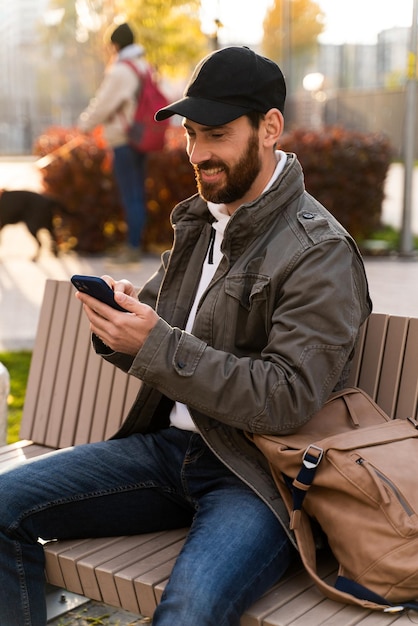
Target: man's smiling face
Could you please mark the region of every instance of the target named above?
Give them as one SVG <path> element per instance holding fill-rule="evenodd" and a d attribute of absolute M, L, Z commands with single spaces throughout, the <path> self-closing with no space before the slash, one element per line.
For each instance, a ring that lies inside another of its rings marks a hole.
<path fill-rule="evenodd" d="M 243 116 L 225 125 L 214 127 L 200 125 L 189 120 L 184 121 L 187 140 L 187 153 L 194 168 L 199 193 L 204 200 L 220 204 L 233 205 L 233 209 L 252 198 L 248 197 L 254 184 L 262 169 L 258 132 L 251 124 L 247 117 Z"/>

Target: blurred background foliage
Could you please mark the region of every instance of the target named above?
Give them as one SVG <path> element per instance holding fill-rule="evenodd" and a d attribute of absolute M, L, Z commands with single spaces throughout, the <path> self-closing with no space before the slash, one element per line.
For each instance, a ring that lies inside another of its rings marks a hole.
<path fill-rule="evenodd" d="M 358 133 L 338 128 L 327 128 L 320 131 L 298 130 L 286 133 L 281 140 L 280 148 L 298 155 L 304 170 L 306 187 L 347 229 L 360 245 L 382 227 L 381 214 L 385 178 L 392 158 L 392 148 L 385 136 Z M 80 252 L 97 253 L 107 250 L 122 240 L 126 226 L 111 169 L 111 154 L 101 140 L 100 134 L 82 135 L 76 130 L 51 128 L 42 135 L 35 146 L 35 151 L 42 159 L 39 163 L 42 173 L 45 192 L 61 199 L 67 207 L 69 215 L 57 216 L 56 223 L 59 243 L 63 249 L 73 248 Z M 171 211 L 178 202 L 196 192 L 194 174 L 186 153 L 183 127 L 171 126 L 167 134 L 165 147 L 161 152 L 149 154 L 146 179 L 147 211 L 148 215 L 144 238 L 144 250 L 160 251 L 171 246 L 172 232 L 169 219 Z"/>

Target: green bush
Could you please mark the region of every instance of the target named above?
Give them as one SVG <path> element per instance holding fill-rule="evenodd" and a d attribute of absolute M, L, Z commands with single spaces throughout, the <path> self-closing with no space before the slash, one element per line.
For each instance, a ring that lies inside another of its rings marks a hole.
<path fill-rule="evenodd" d="M 296 153 L 304 169 L 306 189 L 314 196 L 343 224 L 359 243 L 380 228 L 384 183 L 392 155 L 392 150 L 387 139 L 379 135 L 358 133 L 338 128 L 328 128 L 318 132 L 297 130 L 283 136 L 280 146 L 283 150 Z M 101 252 L 123 240 L 126 227 L 111 167 L 111 153 L 98 135 L 81 135 L 75 130 L 52 128 L 45 132 L 36 143 L 35 153 L 46 158 L 42 169 L 45 191 L 60 198 L 69 209 L 69 216 L 61 216 L 57 221 L 58 239 L 62 246 L 85 252 Z M 145 250 L 160 250 L 171 246 L 172 232 L 169 220 L 170 213 L 178 202 L 196 192 L 194 174 L 185 151 L 184 130 L 180 127 L 171 127 L 167 135 L 166 145 L 163 151 L 149 155 L 146 175 L 147 223 L 143 240 Z"/>

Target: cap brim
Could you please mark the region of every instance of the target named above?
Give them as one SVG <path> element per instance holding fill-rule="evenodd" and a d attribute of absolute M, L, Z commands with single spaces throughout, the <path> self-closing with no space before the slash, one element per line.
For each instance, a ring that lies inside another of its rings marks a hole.
<path fill-rule="evenodd" d="M 155 118 L 158 122 L 164 120 L 176 114 L 202 125 L 215 126 L 226 124 L 249 112 L 248 108 L 207 99 L 192 97 L 188 96 L 173 103 L 168 106 L 161 109 L 155 114 Z"/>

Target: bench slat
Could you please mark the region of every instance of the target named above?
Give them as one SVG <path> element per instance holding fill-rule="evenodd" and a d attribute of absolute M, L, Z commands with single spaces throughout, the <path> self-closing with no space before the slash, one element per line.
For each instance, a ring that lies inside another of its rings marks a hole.
<path fill-rule="evenodd" d="M 358 623 L 359 618 L 364 619 L 365 615 L 369 615 L 371 613 L 369 611 L 365 611 L 361 608 L 350 605 L 341 605 L 339 613 L 334 613 L 324 618 L 321 626 L 353 626 Z"/>
<path fill-rule="evenodd" d="M 87 538 L 82 540 L 52 541 L 45 544 L 44 548 L 45 560 L 45 569 L 47 582 L 58 587 L 65 587 L 65 583 L 58 557 L 61 552 L 63 552 L 69 548 L 73 549 L 80 544 L 88 544 L 89 540 Z"/>
<path fill-rule="evenodd" d="M 360 374 L 362 358 L 369 319 L 368 317 L 361 327 L 359 331 L 355 352 L 352 360 L 350 370 L 347 386 L 354 387 L 358 386 L 358 383 Z"/>
<path fill-rule="evenodd" d="M 76 344 L 74 339 L 78 334 L 78 327 L 81 315 L 80 304 L 75 298 L 73 293 L 65 284 L 60 286 L 60 292 L 67 303 L 61 340 L 59 336 L 60 328 L 56 328 L 56 335 L 52 338 L 58 345 L 52 349 L 57 349 L 57 362 L 54 379 L 51 375 L 51 397 L 49 411 L 49 418 L 47 422 L 47 432 L 46 437 L 48 445 L 59 448 L 61 433 L 64 426 L 68 429 L 71 423 L 66 408 L 66 403 L 70 390 L 69 386 L 74 369 L 81 365 L 76 360 L 75 348 Z M 79 389 L 73 392 L 75 397 L 79 396 Z M 36 430 L 33 435 L 36 439 Z"/>
<path fill-rule="evenodd" d="M 59 283 L 56 296 L 55 305 L 48 333 L 47 356 L 44 360 L 42 377 L 38 391 L 38 401 L 32 431 L 32 441 L 55 447 L 57 443 L 53 434 L 55 429 L 51 423 L 53 418 L 55 423 L 62 424 L 62 413 L 52 413 L 51 410 L 56 392 L 63 394 L 62 388 L 57 386 L 57 376 L 59 382 L 59 365 L 66 361 L 60 360 L 62 345 L 66 338 L 66 328 L 67 314 L 69 307 L 70 292 L 65 283 Z"/>
<path fill-rule="evenodd" d="M 48 359 L 49 330 L 55 307 L 56 294 L 58 290 L 58 281 L 47 280 L 42 303 L 40 313 L 28 380 L 20 430 L 20 438 L 29 440 L 33 440 L 33 424 L 35 420 L 41 382 L 43 374 L 43 363 Z"/>
<path fill-rule="evenodd" d="M 81 420 L 90 419 L 85 415 L 81 416 L 80 409 L 81 399 L 85 383 L 85 377 L 88 361 L 91 351 L 89 327 L 80 307 L 80 303 L 72 296 L 70 308 L 71 316 L 68 321 L 68 330 L 72 335 L 72 339 L 74 346 L 73 358 L 71 363 L 71 367 L 66 387 L 65 404 L 63 411 L 63 422 L 61 425 L 60 435 L 58 445 L 61 448 L 74 445 L 78 426 Z M 72 323 L 74 329 L 70 330 L 70 322 Z"/>
<path fill-rule="evenodd" d="M 125 569 L 131 568 L 136 571 L 135 567 L 141 567 L 140 562 L 151 555 L 156 553 L 160 549 L 173 542 L 173 534 L 178 537 L 178 531 L 165 531 L 160 533 L 151 533 L 144 535 L 144 541 L 134 549 L 128 557 L 123 554 L 116 557 L 104 565 L 96 569 L 96 576 L 101 589 L 104 601 L 112 605 L 121 606 L 115 578 L 117 574 L 122 576 Z M 128 609 L 139 614 L 139 607 L 135 598 Z"/>
<path fill-rule="evenodd" d="M 291 599 L 297 596 L 312 585 L 312 581 L 300 562 L 298 561 L 296 566 L 296 571 L 289 571 L 284 578 L 266 594 L 252 605 L 241 619 L 241 626 L 262 626 L 264 618 L 282 606 L 284 602 L 284 598 Z"/>
<path fill-rule="evenodd" d="M 86 558 L 86 556 L 93 553 L 104 546 L 109 546 L 117 542 L 121 539 L 115 536 L 111 538 L 91 538 L 87 541 L 82 543 L 77 542 L 74 547 L 69 542 L 66 550 L 57 554 L 58 561 L 65 584 L 65 588 L 77 594 L 84 595 L 84 591 L 78 574 L 77 563 L 80 558 Z"/>
<path fill-rule="evenodd" d="M 281 594 L 277 595 L 278 605 L 273 610 L 263 617 L 261 624 L 264 626 L 278 626 L 290 624 L 295 620 L 322 601 L 324 601 L 324 597 L 315 586 L 309 576 L 303 570 L 298 577 L 301 582 L 300 586 L 295 585 L 295 580 L 288 581 L 286 578 L 280 583 L 278 588 Z M 336 578 L 335 560 L 326 554 L 318 563 L 318 574 L 328 582 L 332 582 Z"/>
<path fill-rule="evenodd" d="M 102 600 L 102 595 L 97 581 L 96 572 L 96 568 L 104 565 L 109 561 L 116 557 L 123 555 L 129 556 L 130 551 L 135 549 L 139 545 L 145 541 L 144 536 L 140 535 L 128 536 L 120 537 L 119 541 L 115 542 L 110 545 L 106 545 L 102 548 L 97 550 L 93 553 L 86 556 L 85 558 L 81 557 L 77 563 L 77 569 L 84 593 L 89 598 L 97 600 Z"/>
<path fill-rule="evenodd" d="M 382 314 L 374 314 L 368 321 L 364 342 L 360 370 L 357 385 L 369 394 L 374 399 L 376 399 L 379 378 L 385 342 L 389 316 Z"/>
<path fill-rule="evenodd" d="M 129 379 L 133 377 L 127 377 L 125 373 L 118 369 L 116 369 L 113 381 L 113 386 L 109 404 L 108 418 L 106 422 L 104 434 L 104 439 L 111 437 L 119 428 L 126 414 L 125 407 L 125 399 L 128 392 Z M 135 388 L 139 389 L 140 385 L 140 381 L 134 378 L 133 380 L 138 383 Z"/>
<path fill-rule="evenodd" d="M 13 448 L 12 450 L 2 452 L 0 456 L 0 466 L 1 470 L 4 470 L 23 461 L 28 460 L 47 453 L 54 450 L 51 448 L 37 445 L 25 440 L 19 443 L 24 443 L 25 445 Z M 4 447 L 8 449 L 8 446 Z"/>
<path fill-rule="evenodd" d="M 376 401 L 379 405 L 389 416 L 394 417 L 396 410 L 396 405 L 398 396 L 400 379 L 403 367 L 403 355 L 408 332 L 409 322 L 409 318 L 395 317 L 388 318 L 387 331 L 378 386 L 378 391 L 376 397 Z"/>
<path fill-rule="evenodd" d="M 140 610 L 141 614 L 145 616 L 152 616 L 157 606 L 156 586 L 160 584 L 168 579 L 175 564 L 176 558 L 165 560 L 159 565 L 135 578 L 134 583 L 135 592 Z"/>
<path fill-rule="evenodd" d="M 402 377 L 399 389 L 399 394 L 396 412 L 396 417 L 417 417 L 418 380 L 418 319 L 413 318 L 409 322 L 408 334 L 403 362 Z"/>
<path fill-rule="evenodd" d="M 142 581 L 147 580 L 149 588 L 153 589 L 156 584 L 167 577 L 172 572 L 169 567 L 164 567 L 168 563 L 173 566 L 176 558 L 184 544 L 187 533 L 187 531 L 183 531 L 177 536 L 181 537 L 176 541 L 151 553 L 147 556 L 140 557 L 137 561 L 128 567 L 114 573 L 114 579 L 121 602 L 122 606 L 127 608 L 137 606 L 140 613 L 151 617 L 156 607 L 156 601 L 150 614 L 145 613 L 145 609 L 140 592 L 141 587 L 136 585 L 136 581 L 142 579 Z M 162 570 L 166 572 L 165 577 L 162 573 Z"/>
<path fill-rule="evenodd" d="M 325 619 L 331 615 L 337 616 L 341 609 L 341 604 L 338 603 L 329 599 L 324 599 L 312 609 L 302 615 L 297 619 L 292 622 L 294 626 L 311 626 L 322 626 Z"/>

